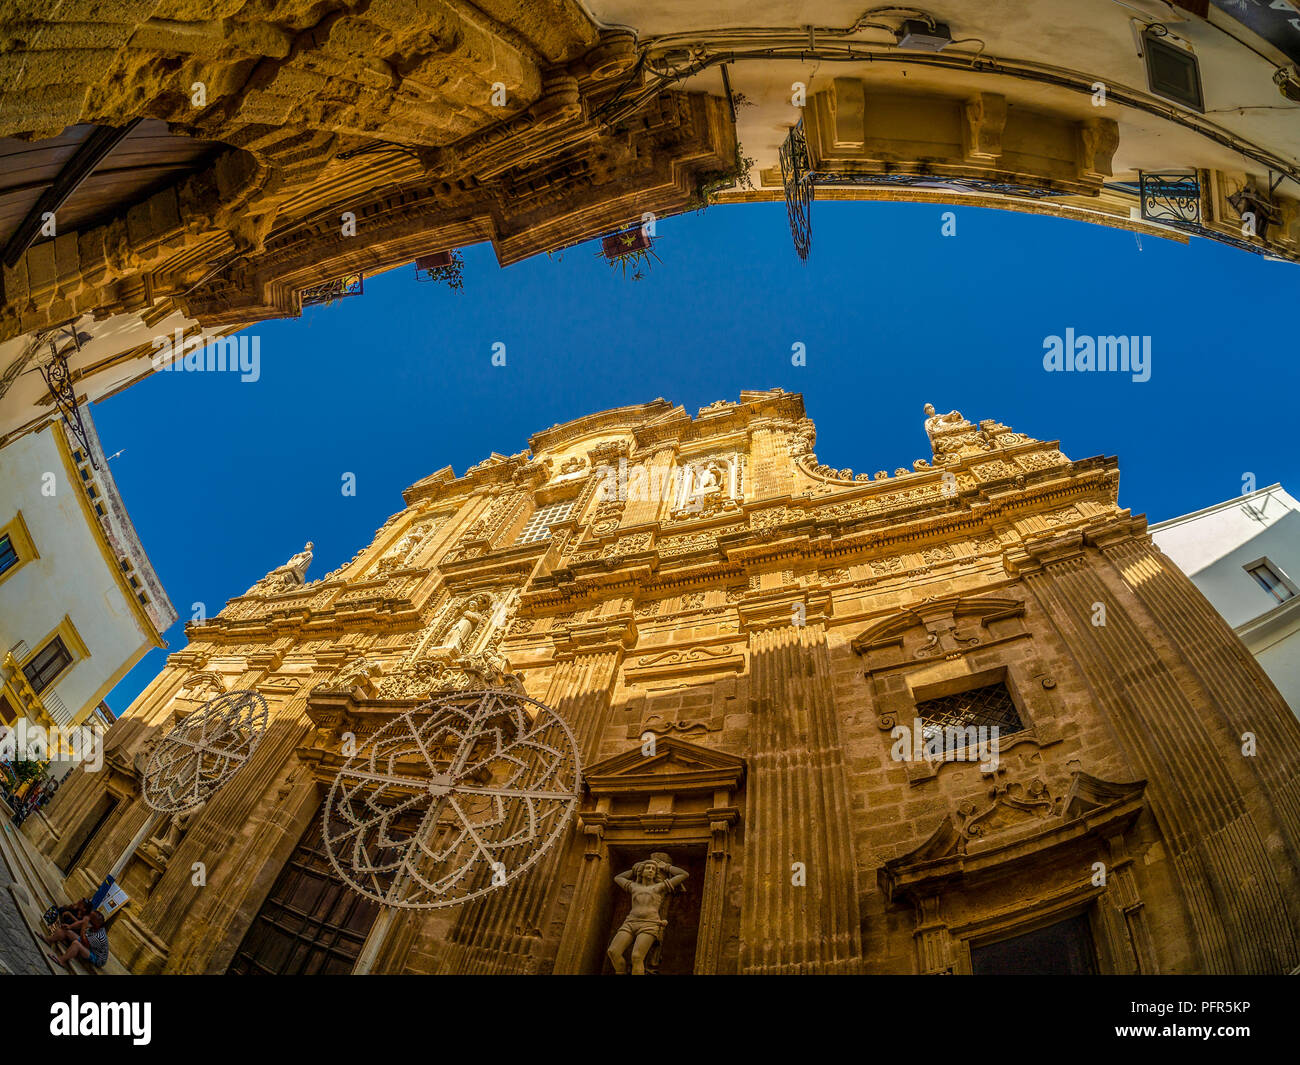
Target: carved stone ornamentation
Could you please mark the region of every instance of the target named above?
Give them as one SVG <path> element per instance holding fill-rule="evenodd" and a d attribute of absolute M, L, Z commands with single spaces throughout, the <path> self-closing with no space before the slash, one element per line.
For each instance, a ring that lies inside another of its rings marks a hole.
<path fill-rule="evenodd" d="M 257 595 L 264 596 L 300 588 L 305 584 L 305 574 L 312 560 L 313 543 L 308 542 L 302 551 L 292 556 L 287 562 L 271 571 L 244 594 L 251 596 Z"/>
<path fill-rule="evenodd" d="M 382 671 L 380 665 L 369 657 L 361 657 L 343 665 L 325 682 L 315 690 L 324 691 L 349 692 L 358 687 L 374 689 L 376 680 Z"/>
<path fill-rule="evenodd" d="M 674 520 L 691 520 L 739 510 L 739 505 L 743 492 L 741 463 L 739 455 L 725 455 L 712 458 L 696 460 L 684 466 L 682 473 L 677 501 L 671 515 Z"/>
<path fill-rule="evenodd" d="M 427 538 L 438 527 L 434 521 L 425 521 L 416 524 L 384 553 L 376 564 L 374 576 L 385 577 L 397 570 L 404 568 L 419 550 Z"/>
<path fill-rule="evenodd" d="M 523 692 L 522 687 L 517 677 L 508 671 L 503 660 L 496 656 L 479 654 L 422 659 L 385 676 L 378 690 L 381 698 L 409 700 L 429 698 L 432 694 L 461 690 L 473 690 L 502 687 Z"/>
<path fill-rule="evenodd" d="M 667 399 L 593 413 L 530 435 L 530 454 L 498 455 L 461 478 L 447 466 L 405 490 L 405 509 L 330 580 L 305 587 L 306 558 L 292 559 L 225 611 L 186 626 L 187 643 L 127 711 L 99 773 L 76 769 L 44 816 L 24 822 L 23 836 L 66 873 L 68 895 L 91 892 L 150 816 L 135 794 L 152 758 L 149 742 L 226 685 L 266 692 L 269 728 L 245 771 L 185 824 L 162 825 L 121 875 L 133 902 L 112 933 L 117 956 L 141 973 L 274 969 L 284 955 L 249 933 L 284 914 L 290 877 L 326 898 L 329 871 L 312 880 L 321 800 L 348 760 L 342 736 L 374 737 L 439 696 L 444 707 L 492 706 L 493 690 L 513 687 L 563 720 L 586 767 L 566 823 L 542 823 L 528 793 L 503 814 L 490 783 L 516 773 L 489 728 L 465 752 L 455 795 L 414 746 L 383 772 L 396 806 L 373 805 L 375 776 L 359 777 L 354 808 L 373 818 L 375 856 L 416 827 L 404 802 L 416 795 L 435 851 L 442 824 L 492 825 L 491 840 L 465 841 L 465 906 L 357 925 L 346 936 L 286 935 L 307 964 L 379 972 L 595 974 L 623 964 L 666 974 L 969 973 L 990 962 L 984 948 L 1053 926 L 1079 940 L 1069 957 L 1100 972 L 1289 972 L 1300 952 L 1288 904 L 1295 893 L 1300 814 L 1291 798 L 1300 768 L 1294 716 L 1224 621 L 1151 543 L 1143 517 L 1118 505 L 1118 461 L 1101 456 L 1075 461 L 997 421 L 926 412 L 932 454 L 892 477 L 866 481 L 812 473 L 815 432 L 798 395 L 763 389 L 691 415 Z M 557 842 L 524 880 L 494 886 L 493 849 L 539 833 Z M 602 501 L 602 470 L 627 469 L 691 470 L 683 485 Z M 551 543 L 518 542 L 538 507 L 574 503 Z M 506 164 L 512 153 L 478 141 L 458 148 Z M 563 114 L 574 88 L 555 78 L 550 113 Z M 1242 761 L 1238 737 L 1249 731 L 1269 756 Z M 196 893 L 189 877 L 195 861 L 209 864 L 208 887 Z M 427 890 L 393 869 L 397 893 Z M 531 743 L 531 712 L 518 720 L 521 741 Z M 624 923 L 627 891 L 645 894 Z M 547 483 L 547 461 L 573 483 Z"/>

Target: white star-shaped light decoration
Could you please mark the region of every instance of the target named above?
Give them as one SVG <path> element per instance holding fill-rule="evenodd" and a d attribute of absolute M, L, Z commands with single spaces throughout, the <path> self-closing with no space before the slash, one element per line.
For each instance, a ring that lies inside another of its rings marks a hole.
<path fill-rule="evenodd" d="M 142 788 L 144 801 L 155 812 L 167 814 L 181 814 L 199 807 L 249 759 L 266 729 L 268 718 L 267 704 L 258 692 L 241 690 L 221 694 L 179 721 L 156 746 L 146 763 Z"/>
<path fill-rule="evenodd" d="M 459 905 L 509 884 L 535 864 L 556 842 L 577 810 L 582 783 L 577 742 L 565 721 L 547 706 L 507 689 L 449 693 L 398 715 L 366 741 L 337 774 L 325 804 L 324 843 L 335 872 L 354 890 L 388 907 L 430 909 Z"/>

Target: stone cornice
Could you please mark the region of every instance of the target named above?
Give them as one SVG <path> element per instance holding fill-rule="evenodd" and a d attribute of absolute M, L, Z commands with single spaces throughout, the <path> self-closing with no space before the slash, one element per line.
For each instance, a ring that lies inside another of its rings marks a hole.
<path fill-rule="evenodd" d="M 1094 498 L 1100 487 L 1109 499 L 1115 460 L 1096 458 L 1016 475 L 999 484 L 978 486 L 946 499 L 942 493 L 944 471 L 936 470 L 917 475 L 916 487 L 900 493 L 881 484 L 860 485 L 831 497 L 785 496 L 742 505 L 740 522 L 717 516 L 687 523 L 650 524 L 624 529 L 584 547 L 601 551 L 586 558 L 565 557 L 553 571 L 536 578 L 521 604 L 521 610 L 574 602 L 613 586 L 627 586 L 645 591 L 681 585 L 717 585 L 721 566 L 739 573 L 758 566 L 865 562 L 893 549 L 920 551 L 954 539 L 984 536 L 998 552 L 1022 538 L 1013 528 L 1013 520 L 1048 510 L 1052 505 Z M 645 549 L 623 555 L 603 553 L 616 548 L 617 538 L 635 532 L 648 532 L 652 539 Z M 1074 522 L 1081 528 L 1095 528 L 1099 519 L 1080 515 Z M 883 499 L 902 503 L 894 510 L 870 509 Z M 984 552 L 953 562 L 976 561 Z M 1035 541 L 1054 540 L 1059 534 L 1050 534 Z M 913 491 L 923 492 L 919 498 L 908 499 Z M 1009 541 L 998 533 L 1011 532 Z"/>
<path fill-rule="evenodd" d="M 272 601 L 241 597 L 228 604 L 251 603 L 269 607 L 265 613 L 252 617 L 233 617 L 220 614 L 200 624 L 192 622 L 186 625 L 186 636 L 192 642 L 223 643 L 270 639 L 293 634 L 316 637 L 360 631 L 401 631 L 419 623 L 419 609 L 410 597 L 391 597 L 381 594 L 384 582 L 379 582 L 373 595 L 343 603 L 338 599 L 358 589 L 338 581 L 336 598 L 328 607 L 315 609 L 306 603 L 290 607 L 276 607 Z"/>
<path fill-rule="evenodd" d="M 787 629 L 798 623 L 808 626 L 826 625 L 833 611 L 830 593 L 794 587 L 780 589 L 741 600 L 737 605 L 741 633 L 747 634 L 776 628 Z"/>
<path fill-rule="evenodd" d="M 593 797 L 610 796 L 733 792 L 745 777 L 746 765 L 742 758 L 672 737 L 665 737 L 656 744 L 656 754 L 647 758 L 639 746 L 591 765 L 583 776 L 586 789 Z M 607 819 L 607 815 L 593 811 L 583 811 L 583 820 L 588 824 Z"/>
<path fill-rule="evenodd" d="M 1100 525 L 1095 525 L 1085 530 L 1086 541 L 1089 545 L 1105 550 L 1120 544 L 1141 540 L 1148 541 L 1146 515 L 1132 515 L 1126 510 L 1112 520 Z"/>
<path fill-rule="evenodd" d="M 588 622 L 576 623 L 551 631 L 550 635 L 554 648 L 554 661 L 562 661 L 585 655 L 603 653 L 620 653 L 636 644 L 638 636 L 635 620 L 629 612 L 611 617 L 597 619 Z"/>
<path fill-rule="evenodd" d="M 1028 576 L 1042 573 L 1047 567 L 1082 558 L 1085 551 L 1085 537 L 1083 531 L 1074 531 L 1062 535 L 1042 538 L 1037 540 L 1025 541 L 1005 552 L 1004 563 L 1008 572 L 1017 576 Z"/>
<path fill-rule="evenodd" d="M 621 429 L 632 433 L 652 419 L 661 418 L 677 409 L 665 399 L 660 398 L 646 403 L 616 408 L 592 414 L 567 422 L 558 424 L 533 435 L 529 442 L 533 454 L 538 455 L 563 449 L 565 445 L 589 435 Z"/>

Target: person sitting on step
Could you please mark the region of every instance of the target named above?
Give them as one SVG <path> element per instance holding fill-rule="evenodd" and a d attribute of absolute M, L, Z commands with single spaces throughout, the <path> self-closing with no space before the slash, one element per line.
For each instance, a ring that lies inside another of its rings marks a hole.
<path fill-rule="evenodd" d="M 75 957 L 84 960 L 94 967 L 102 967 L 108 960 L 108 939 L 103 915 L 97 910 L 91 910 L 84 925 L 68 926 L 58 929 L 56 933 L 68 946 L 61 956 L 50 952 L 50 959 L 67 967 Z M 54 943 L 54 939 L 46 937 L 47 942 Z"/>

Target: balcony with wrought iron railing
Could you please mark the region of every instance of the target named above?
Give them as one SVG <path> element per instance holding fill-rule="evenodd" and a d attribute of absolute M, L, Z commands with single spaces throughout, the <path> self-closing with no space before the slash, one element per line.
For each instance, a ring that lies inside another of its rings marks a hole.
<path fill-rule="evenodd" d="M 300 304 L 303 308 L 320 305 L 330 305 L 344 298 L 363 295 L 363 275 L 358 273 L 344 275 L 300 290 Z"/>

